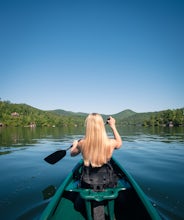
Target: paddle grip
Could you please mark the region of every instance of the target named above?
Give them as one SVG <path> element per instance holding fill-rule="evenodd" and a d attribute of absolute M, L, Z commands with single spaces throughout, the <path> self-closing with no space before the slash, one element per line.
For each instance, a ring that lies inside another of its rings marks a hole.
<path fill-rule="evenodd" d="M 110 120 L 110 117 L 108 117 L 105 124 L 106 126 L 108 124 L 108 120 Z"/>
<path fill-rule="evenodd" d="M 71 147 L 72 149 L 73 143 L 71 146 L 66 149 L 66 151 L 70 149 Z M 78 141 L 79 142 L 81 139 L 78 140 Z"/>

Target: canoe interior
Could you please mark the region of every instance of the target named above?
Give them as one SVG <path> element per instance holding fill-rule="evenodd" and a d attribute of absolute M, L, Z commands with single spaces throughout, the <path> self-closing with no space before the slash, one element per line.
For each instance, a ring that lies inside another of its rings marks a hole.
<path fill-rule="evenodd" d="M 117 198 L 113 199 L 114 203 L 113 208 L 114 206 L 113 215 L 114 215 L 113 219 L 118 220 L 130 220 L 134 219 L 147 220 L 160 220 L 160 217 L 145 195 L 129 174 L 112 158 L 111 163 L 119 178 L 117 188 L 118 195 Z M 57 220 L 61 219 L 66 220 L 75 219 L 80 220 L 87 219 L 86 214 L 86 210 L 85 206 L 84 201 L 79 195 L 82 191 L 78 187 L 79 178 L 81 169 L 83 163 L 84 162 L 80 161 L 57 191 L 54 197 L 45 210 L 40 220 Z M 108 206 L 108 201 L 92 202 L 93 205 L 94 203 L 94 207 L 99 204 L 103 205 L 103 209 L 105 212 L 106 219 L 110 219 L 109 214 Z M 106 196 L 105 192 L 101 192 L 102 196 Z M 111 193 L 110 189 L 107 189 L 107 193 Z M 86 191 L 85 193 L 90 195 L 90 192 Z"/>

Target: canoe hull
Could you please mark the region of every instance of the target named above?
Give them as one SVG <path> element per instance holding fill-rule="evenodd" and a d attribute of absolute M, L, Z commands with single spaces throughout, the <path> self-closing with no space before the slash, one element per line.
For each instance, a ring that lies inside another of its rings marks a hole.
<path fill-rule="evenodd" d="M 58 189 L 56 193 L 44 211 L 40 219 L 41 220 L 57 220 L 61 219 L 65 220 L 76 219 L 80 220 L 87 219 L 94 219 L 89 217 L 94 215 L 88 212 L 92 211 L 88 206 L 89 204 L 90 208 L 92 203 L 95 208 L 101 205 L 96 206 L 93 204 L 99 204 L 103 205 L 104 210 L 107 219 L 114 219 L 118 220 L 122 219 L 129 220 L 135 219 L 148 220 L 161 220 L 160 216 L 141 189 L 132 177 L 113 157 L 111 163 L 113 167 L 119 178 L 117 187 L 113 189 L 108 189 L 102 192 L 94 192 L 91 190 L 78 188 L 78 181 L 83 163 L 82 159 L 72 171 Z M 79 205 L 82 200 L 83 204 Z"/>

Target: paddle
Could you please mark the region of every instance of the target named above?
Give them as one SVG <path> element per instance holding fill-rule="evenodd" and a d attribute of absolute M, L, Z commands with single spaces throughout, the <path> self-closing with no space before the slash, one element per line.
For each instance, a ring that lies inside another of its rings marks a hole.
<path fill-rule="evenodd" d="M 72 146 L 71 144 L 71 146 L 64 150 L 58 150 L 55 152 L 44 158 L 45 161 L 51 164 L 55 164 L 56 163 L 60 160 L 66 155 L 66 151 L 70 149 Z"/>

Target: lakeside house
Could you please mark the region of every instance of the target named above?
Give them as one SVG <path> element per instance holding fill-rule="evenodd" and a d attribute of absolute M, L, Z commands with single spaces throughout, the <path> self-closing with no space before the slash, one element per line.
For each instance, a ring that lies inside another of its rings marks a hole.
<path fill-rule="evenodd" d="M 19 117 L 19 113 L 15 112 L 14 112 L 10 114 L 12 115 L 11 116 L 15 117 Z"/>

